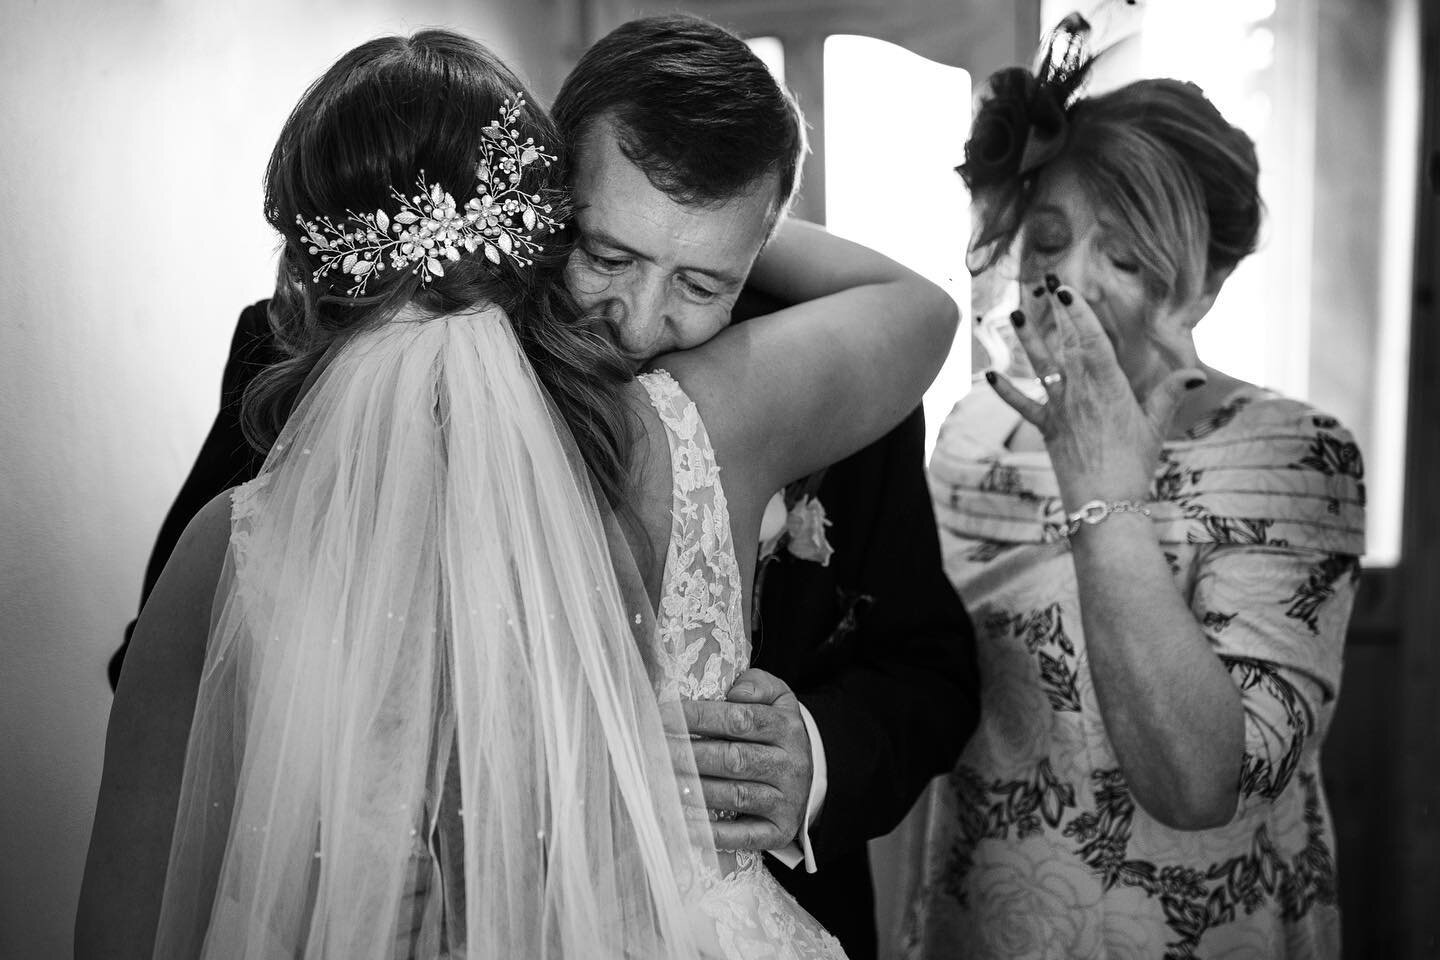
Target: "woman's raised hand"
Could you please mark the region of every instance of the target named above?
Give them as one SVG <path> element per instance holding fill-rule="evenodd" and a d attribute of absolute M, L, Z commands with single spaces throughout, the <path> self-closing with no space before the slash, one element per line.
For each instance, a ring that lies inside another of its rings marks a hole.
<path fill-rule="evenodd" d="M 1066 508 L 1072 510 L 1089 500 L 1146 499 L 1162 443 L 1186 390 L 1205 383 L 1205 371 L 1194 365 L 1168 371 L 1140 398 L 1118 361 L 1114 347 L 1091 307 L 1077 292 L 1049 274 L 1043 291 L 1028 301 L 1044 308 L 1036 313 L 1050 321 L 1040 325 L 1018 310 L 1011 317 L 1016 334 L 1045 390 L 1046 402 L 1030 399 L 1003 376 L 991 371 L 986 377 L 1001 398 L 1041 432 L 1059 481 Z"/>

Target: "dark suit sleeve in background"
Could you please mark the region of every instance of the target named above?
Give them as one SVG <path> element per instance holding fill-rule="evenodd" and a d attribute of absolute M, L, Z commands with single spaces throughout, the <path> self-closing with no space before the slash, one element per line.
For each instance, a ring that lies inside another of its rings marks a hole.
<path fill-rule="evenodd" d="M 262 300 L 242 311 L 234 333 L 222 379 L 220 408 L 195 462 L 160 528 L 143 580 L 141 602 L 143 606 L 186 526 L 205 504 L 222 491 L 255 476 L 265 456 L 252 448 L 245 439 L 240 424 L 240 410 L 244 389 L 261 369 L 280 358 L 270 331 L 267 314 L 268 301 Z M 110 661 L 108 673 L 112 690 L 116 686 L 135 621 L 125 628 L 124 641 Z"/>

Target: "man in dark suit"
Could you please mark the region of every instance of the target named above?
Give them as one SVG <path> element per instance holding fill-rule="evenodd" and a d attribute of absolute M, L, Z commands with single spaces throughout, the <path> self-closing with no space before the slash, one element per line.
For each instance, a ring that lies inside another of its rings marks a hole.
<path fill-rule="evenodd" d="M 775 875 L 856 959 L 876 956 L 876 934 L 866 841 L 893 828 L 933 776 L 949 770 L 979 716 L 972 628 L 943 571 L 923 465 L 923 420 L 918 410 L 882 440 L 785 492 L 785 501 L 811 529 L 781 537 L 758 577 L 753 667 L 741 675 L 725 702 L 710 702 L 688 719 L 702 738 L 695 757 L 712 805 L 740 811 L 739 820 L 717 825 L 717 846 L 769 850 L 792 869 L 775 868 Z M 584 307 L 608 320 L 617 346 L 639 366 L 658 354 L 699 344 L 728 324 L 745 276 L 793 192 L 805 139 L 798 110 L 743 42 L 711 24 L 683 16 L 626 23 L 587 51 L 558 96 L 553 113 L 573 151 L 577 244 L 566 280 Z M 161 532 L 144 584 L 147 594 L 189 518 L 216 493 L 255 474 L 261 458 L 245 444 L 238 423 L 244 384 L 280 354 L 269 333 L 263 300 L 242 312 L 226 369 L 220 414 Z M 751 235 L 736 237 L 723 212 L 727 198 L 755 189 L 772 191 L 774 216 Z M 678 209 L 689 232 L 679 239 L 645 232 Z M 829 526 L 816 525 L 822 507 Z M 816 550 L 826 539 L 834 554 Z"/>

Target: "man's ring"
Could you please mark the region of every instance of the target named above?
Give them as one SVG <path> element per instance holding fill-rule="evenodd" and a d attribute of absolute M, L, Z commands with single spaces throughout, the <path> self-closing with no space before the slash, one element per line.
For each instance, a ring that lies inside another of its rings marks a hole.
<path fill-rule="evenodd" d="M 1047 388 L 1056 386 L 1063 382 L 1064 374 L 1059 371 L 1053 371 L 1043 375 L 1039 381 Z"/>

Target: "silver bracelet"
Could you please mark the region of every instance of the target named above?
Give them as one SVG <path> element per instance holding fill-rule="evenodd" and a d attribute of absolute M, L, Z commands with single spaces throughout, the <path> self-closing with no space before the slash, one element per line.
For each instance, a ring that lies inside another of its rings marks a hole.
<path fill-rule="evenodd" d="M 1136 513 L 1148 517 L 1152 514 L 1146 503 L 1129 500 L 1107 501 L 1096 499 L 1085 503 L 1077 510 L 1066 515 L 1066 535 L 1073 537 L 1083 525 L 1095 525 L 1101 523 L 1111 515 L 1118 513 Z"/>

